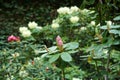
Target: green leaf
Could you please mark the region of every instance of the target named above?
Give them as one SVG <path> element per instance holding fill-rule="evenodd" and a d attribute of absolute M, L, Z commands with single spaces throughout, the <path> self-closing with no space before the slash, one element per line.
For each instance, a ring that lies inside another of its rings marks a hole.
<path fill-rule="evenodd" d="M 48 47 L 49 53 L 50 54 L 52 54 L 58 52 L 57 47 L 58 46 L 53 46 L 49 48 Z"/>
<path fill-rule="evenodd" d="M 47 49 L 51 52 L 49 53 L 53 53 L 57 52 L 56 48 L 58 47 L 56 46 L 54 46 Z M 36 54 L 41 53 L 47 53 L 47 51 L 45 50 L 34 50 L 34 51 Z"/>
<path fill-rule="evenodd" d="M 90 0 L 86 3 L 89 5 L 94 4 L 95 0 Z"/>
<path fill-rule="evenodd" d="M 101 26 L 100 29 L 107 29 L 107 28 L 106 24 L 105 26 Z"/>
<path fill-rule="evenodd" d="M 54 62 L 59 58 L 60 54 L 55 54 L 54 56 L 53 54 L 49 60 L 50 63 L 53 63 Z"/>
<path fill-rule="evenodd" d="M 120 16 L 118 16 L 113 19 L 113 20 L 117 21 L 120 20 Z"/>
<path fill-rule="evenodd" d="M 41 57 L 42 58 L 46 57 L 48 54 L 49 53 L 44 53 L 46 54 L 42 54 Z"/>
<path fill-rule="evenodd" d="M 77 50 L 71 50 L 67 52 L 71 54 L 73 53 L 77 53 L 79 51 Z"/>
<path fill-rule="evenodd" d="M 120 25 L 111 25 L 110 28 L 120 28 Z"/>
<path fill-rule="evenodd" d="M 113 45 L 119 45 L 120 44 L 120 40 L 115 40 L 113 43 Z"/>
<path fill-rule="evenodd" d="M 97 45 L 95 49 L 94 48 L 94 53 L 95 57 L 100 57 L 102 54 L 103 45 L 101 44 L 102 45 Z"/>
<path fill-rule="evenodd" d="M 71 55 L 65 52 L 63 52 L 62 54 L 61 52 L 61 57 L 63 61 L 68 62 L 72 61 L 72 59 Z"/>
<path fill-rule="evenodd" d="M 79 47 L 79 43 L 77 42 L 71 42 L 66 44 L 65 43 L 64 48 L 66 48 L 66 50 L 75 49 Z"/>
<path fill-rule="evenodd" d="M 47 53 L 47 51 L 45 50 L 35 50 L 33 51 L 37 54 L 42 53 Z"/>
<path fill-rule="evenodd" d="M 113 43 L 113 39 L 109 37 L 107 42 L 103 44 L 104 48 L 110 47 Z"/>
<path fill-rule="evenodd" d="M 120 28 L 120 25 L 112 25 L 111 24 L 110 29 L 113 29 Z M 107 29 L 107 26 L 106 25 L 102 26 L 101 25 L 100 29 L 105 29 L 103 30 Z"/>
<path fill-rule="evenodd" d="M 57 48 L 57 46 L 53 46 L 47 49 L 51 50 L 49 51 L 55 51 Z"/>
<path fill-rule="evenodd" d="M 41 31 L 39 29 L 35 28 L 33 29 L 32 30 L 33 35 L 34 34 L 37 34 Z"/>
<path fill-rule="evenodd" d="M 120 34 L 120 31 L 118 30 L 110 30 L 109 33 L 118 34 Z"/>
<path fill-rule="evenodd" d="M 86 51 L 87 52 L 91 51 L 95 49 L 97 45 L 95 44 L 93 44 L 89 47 L 88 48 Z"/>

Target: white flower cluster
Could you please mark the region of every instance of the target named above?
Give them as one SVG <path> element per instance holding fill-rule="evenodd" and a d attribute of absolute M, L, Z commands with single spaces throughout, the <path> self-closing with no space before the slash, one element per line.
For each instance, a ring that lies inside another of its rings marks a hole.
<path fill-rule="evenodd" d="M 52 23 L 51 27 L 54 29 L 58 28 L 59 26 L 59 24 L 57 23 Z"/>
<path fill-rule="evenodd" d="M 20 27 L 19 30 L 21 33 L 28 30 L 28 28 L 26 27 Z"/>
<path fill-rule="evenodd" d="M 29 75 L 28 74 L 25 70 L 23 70 L 19 72 L 19 76 L 21 77 L 25 77 Z"/>
<path fill-rule="evenodd" d="M 71 14 L 71 13 L 79 11 L 79 8 L 76 6 L 72 6 L 71 8 L 67 7 L 62 7 L 57 10 L 58 13 L 61 14 Z"/>
<path fill-rule="evenodd" d="M 79 8 L 76 6 L 72 6 L 70 9 L 70 13 L 77 12 L 79 11 Z"/>
<path fill-rule="evenodd" d="M 20 27 L 19 30 L 23 37 L 30 37 L 32 33 L 31 32 L 27 27 Z M 41 30 L 42 28 L 40 25 L 39 27 L 37 23 L 33 21 L 34 22 L 29 22 L 28 25 L 29 28 L 32 29 L 37 29 Z"/>
<path fill-rule="evenodd" d="M 34 22 L 29 22 L 28 25 L 29 28 L 32 29 L 36 28 L 38 25 L 37 23 L 33 21 Z"/>
<path fill-rule="evenodd" d="M 70 19 L 71 23 L 77 23 L 79 21 L 79 17 L 77 16 L 72 16 Z"/>
<path fill-rule="evenodd" d="M 19 30 L 23 37 L 30 37 L 31 35 L 31 31 L 27 29 L 29 28 L 26 27 L 20 27 Z"/>
<path fill-rule="evenodd" d="M 54 19 L 52 22 L 51 27 L 54 29 L 58 28 L 59 27 L 60 27 L 59 23 L 60 23 L 64 20 L 61 18 L 56 18 L 58 19 Z"/>
<path fill-rule="evenodd" d="M 60 14 L 68 14 L 70 10 L 68 7 L 62 7 L 60 8 L 56 11 Z"/>
<path fill-rule="evenodd" d="M 79 11 L 79 8 L 76 6 L 71 6 L 70 8 L 68 7 L 61 7 L 58 9 L 57 10 L 58 13 L 61 14 L 66 15 L 64 14 L 72 15 L 72 13 L 75 13 Z M 54 30 L 55 29 L 61 26 L 58 24 L 65 20 L 61 19 L 63 18 L 58 18 L 54 20 L 53 19 L 51 26 Z M 75 16 L 71 16 L 69 20 L 70 20 L 71 23 L 77 23 L 79 21 L 79 17 L 74 15 Z"/>

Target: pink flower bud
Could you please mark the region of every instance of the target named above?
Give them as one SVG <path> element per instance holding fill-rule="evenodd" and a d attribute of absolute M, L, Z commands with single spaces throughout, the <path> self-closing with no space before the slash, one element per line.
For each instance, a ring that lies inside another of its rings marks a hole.
<path fill-rule="evenodd" d="M 61 37 L 59 35 L 56 37 L 56 41 L 62 40 L 61 39 Z"/>
<path fill-rule="evenodd" d="M 12 35 L 8 37 L 8 42 L 10 42 L 14 40 L 15 38 L 16 37 Z"/>
<path fill-rule="evenodd" d="M 16 41 L 20 41 L 20 38 L 18 37 L 16 37 L 12 35 L 8 37 L 8 42 Z"/>
<path fill-rule="evenodd" d="M 56 41 L 58 46 L 63 46 L 63 42 L 60 36 L 57 36 Z"/>
<path fill-rule="evenodd" d="M 15 40 L 16 41 L 20 41 L 20 37 L 17 36 Z"/>
<path fill-rule="evenodd" d="M 59 45 L 57 46 L 63 46 L 63 44 L 62 40 L 59 40 L 57 44 Z"/>
<path fill-rule="evenodd" d="M 61 52 L 63 49 L 63 42 L 60 36 L 57 36 L 56 39 L 57 45 Z"/>

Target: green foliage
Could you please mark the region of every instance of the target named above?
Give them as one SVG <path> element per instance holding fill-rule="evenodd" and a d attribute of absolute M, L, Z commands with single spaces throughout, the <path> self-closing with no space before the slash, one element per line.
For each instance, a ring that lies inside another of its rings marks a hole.
<path fill-rule="evenodd" d="M 57 0 L 38 1 L 30 0 L 31 1 L 25 0 L 18 1 L 14 0 L 10 1 L 5 1 L 1 0 L 0 2 L 2 7 L 0 10 L 2 14 L 0 14 L 1 18 L 0 19 L 2 21 L 1 25 L 0 38 L 0 79 L 3 80 L 66 80 L 75 80 L 86 79 L 84 80 L 91 79 L 98 80 L 111 79 L 109 80 L 119 79 L 120 73 L 120 48 L 119 50 L 120 44 L 120 25 L 119 21 L 120 16 L 117 10 L 119 11 L 119 0 L 111 1 L 113 0 L 98 0 L 100 1 L 92 0 L 70 0 L 72 1 L 65 0 L 61 1 Z M 19 32 L 21 33 L 20 35 L 21 39 L 19 42 L 11 42 L 7 41 L 8 35 L 18 35 Z M 55 39 L 59 34 L 62 38 L 62 42 L 60 42 L 60 46 L 55 40 Z M 20 31 L 20 28 L 24 26 L 26 27 Z M 113 23 L 110 21 L 107 20 L 113 20 Z M 36 21 L 34 22 L 28 22 L 29 21 Z M 105 24 L 105 20 L 106 22 L 108 24 Z M 18 33 L 18 27 L 19 31 Z M 76 6 L 81 6 L 79 7 Z"/>
<path fill-rule="evenodd" d="M 50 63 L 53 63 L 54 62 L 59 58 L 60 54 L 56 54 L 52 56 L 49 60 Z"/>
<path fill-rule="evenodd" d="M 113 19 L 116 21 L 120 20 L 120 16 L 118 16 Z"/>
<path fill-rule="evenodd" d="M 71 42 L 64 45 L 64 46 L 66 50 L 70 50 L 73 49 L 73 50 L 79 47 L 79 44 L 76 42 Z"/>
<path fill-rule="evenodd" d="M 93 45 L 86 50 L 90 52 L 90 55 L 92 59 L 88 61 L 90 62 L 89 63 L 96 66 L 97 70 L 97 71 L 102 73 L 102 71 L 104 71 L 107 73 L 105 74 L 107 79 L 112 79 L 119 78 L 119 74 L 115 74 L 118 73 L 119 73 L 119 69 L 115 71 L 113 70 L 113 66 L 116 65 L 116 67 L 120 67 L 118 64 L 119 64 L 119 60 L 117 58 L 118 55 L 119 57 L 120 55 L 119 55 L 120 51 L 117 51 L 120 49 L 116 48 L 120 46 L 120 42 L 119 37 L 120 36 L 119 33 L 120 31 L 119 30 L 120 26 L 116 24 L 117 25 L 112 25 L 114 24 L 110 25 L 101 26 L 100 29 L 102 29 L 105 31 L 98 34 L 102 36 L 102 38 L 98 44 L 98 41 L 94 42 L 94 45 Z M 103 67 L 105 69 L 101 69 L 99 66 Z M 93 61 L 95 61 L 94 65 L 93 62 Z M 106 63 L 106 65 L 102 65 L 104 64 Z M 98 40 L 100 39 L 99 37 Z M 115 61 L 117 62 L 114 62 Z"/>
<path fill-rule="evenodd" d="M 62 54 L 61 52 L 61 57 L 63 61 L 68 62 L 72 61 L 72 57 L 70 56 L 71 55 L 65 52 L 63 52 Z"/>

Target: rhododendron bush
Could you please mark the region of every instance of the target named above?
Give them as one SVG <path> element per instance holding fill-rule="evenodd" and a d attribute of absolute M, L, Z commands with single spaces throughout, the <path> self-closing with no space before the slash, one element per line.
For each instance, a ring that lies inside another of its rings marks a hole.
<path fill-rule="evenodd" d="M 97 12 L 96 12 L 92 10 L 85 9 L 81 9 L 76 6 L 72 6 L 70 7 L 61 7 L 57 9 L 58 15 L 51 23 L 44 26 L 39 25 L 34 21 L 29 22 L 24 26 L 20 26 L 18 32 L 19 30 L 19 36 L 13 36 L 15 35 L 8 36 L 7 41 L 8 39 L 8 48 L 4 48 L 3 50 L 0 50 L 1 54 L 0 55 L 0 79 L 3 80 L 118 80 L 120 77 L 120 48 L 119 50 L 120 44 L 120 26 L 118 22 L 120 20 L 115 18 L 112 23 L 112 21 L 107 21 L 103 24 L 102 24 L 96 20 L 96 16 L 98 16 Z"/>

